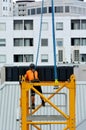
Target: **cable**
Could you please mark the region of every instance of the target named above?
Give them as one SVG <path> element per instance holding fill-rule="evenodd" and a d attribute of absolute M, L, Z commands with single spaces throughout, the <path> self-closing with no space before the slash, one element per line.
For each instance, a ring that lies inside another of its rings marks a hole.
<path fill-rule="evenodd" d="M 43 13 L 44 0 L 42 0 L 41 15 L 40 23 L 40 27 L 39 35 L 38 44 L 37 52 L 36 61 L 36 65 L 37 67 L 39 53 L 40 42 L 41 38 L 42 26 Z"/>
<path fill-rule="evenodd" d="M 56 46 L 55 37 L 55 33 L 54 20 L 54 4 L 53 0 L 51 0 L 52 8 L 52 28 L 53 40 L 53 47 L 54 59 L 54 71 L 55 81 L 58 81 L 57 74 L 56 59 Z"/>
<path fill-rule="evenodd" d="M 57 82 L 58 81 L 57 74 L 56 59 L 56 46 L 55 37 L 55 33 L 54 20 L 54 5 L 53 0 L 51 0 L 52 6 L 52 27 L 53 41 L 53 46 L 54 60 L 54 72 L 55 82 Z M 39 37 L 38 44 L 37 53 L 36 60 L 35 69 L 37 66 L 39 53 L 40 42 L 41 38 L 42 26 L 43 13 L 44 1 L 45 0 L 42 0 L 42 4 L 41 13 L 40 26 Z"/>

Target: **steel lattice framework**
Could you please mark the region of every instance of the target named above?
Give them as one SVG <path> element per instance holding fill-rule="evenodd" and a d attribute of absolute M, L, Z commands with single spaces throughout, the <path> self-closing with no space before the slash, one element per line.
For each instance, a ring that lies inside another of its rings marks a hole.
<path fill-rule="evenodd" d="M 75 76 L 73 75 L 71 75 L 69 81 L 61 82 L 62 81 L 54 82 L 49 82 L 51 81 L 47 82 L 33 83 L 26 82 L 24 77 L 22 77 L 21 84 L 20 83 L 21 95 L 20 99 L 21 115 L 21 130 L 31 130 L 31 125 L 37 129 L 37 130 L 41 130 L 42 129 L 38 126 L 41 124 L 41 125 L 44 124 L 48 125 L 51 124 L 64 124 L 67 126 L 62 130 L 76 130 L 76 116 L 75 112 L 76 108 L 76 85 Z M 30 108 L 30 92 L 31 88 L 33 90 L 51 106 L 58 112 L 60 113 L 60 116 L 57 115 L 59 114 L 52 116 L 51 114 L 48 119 L 47 116 L 42 116 L 44 115 L 37 116 L 33 114 L 38 111 L 41 107 L 42 106 L 41 104 L 39 105 L 32 111 L 28 108 Z M 63 88 L 65 88 L 66 87 L 68 89 L 69 93 L 68 99 L 69 103 L 69 114 L 64 113 L 59 107 L 54 104 L 54 102 L 50 102 L 52 101 L 50 99 L 55 96 L 55 94 L 59 93 Z M 57 89 L 55 89 L 55 93 L 51 94 L 47 97 L 42 94 L 33 87 L 34 86 L 44 86 L 42 87 L 49 86 L 47 87 L 54 86 L 59 86 L 59 88 Z M 50 119 L 54 120 L 56 121 L 51 121 Z M 48 121 L 45 120 L 47 119 Z"/>

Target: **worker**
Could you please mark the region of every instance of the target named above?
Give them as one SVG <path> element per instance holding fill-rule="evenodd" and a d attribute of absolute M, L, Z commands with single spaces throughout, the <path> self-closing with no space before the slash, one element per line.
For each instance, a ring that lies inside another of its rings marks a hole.
<path fill-rule="evenodd" d="M 39 82 L 38 73 L 35 69 L 35 65 L 34 64 L 30 64 L 29 68 L 30 69 L 26 71 L 25 78 L 27 80 L 30 82 L 34 83 L 35 82 Z M 35 91 L 34 92 L 31 88 L 31 104 L 32 102 L 31 107 L 33 109 L 35 109 Z M 41 86 L 34 86 L 35 89 L 37 89 L 41 94 L 42 92 Z M 42 102 L 42 106 L 45 106 L 45 103 L 43 99 L 41 97 Z"/>

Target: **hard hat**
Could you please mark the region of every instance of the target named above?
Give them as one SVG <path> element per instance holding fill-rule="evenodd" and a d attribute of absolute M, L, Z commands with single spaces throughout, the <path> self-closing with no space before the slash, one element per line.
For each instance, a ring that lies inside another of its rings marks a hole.
<path fill-rule="evenodd" d="M 35 66 L 32 62 L 29 67 L 31 68 L 29 69 L 35 69 Z"/>

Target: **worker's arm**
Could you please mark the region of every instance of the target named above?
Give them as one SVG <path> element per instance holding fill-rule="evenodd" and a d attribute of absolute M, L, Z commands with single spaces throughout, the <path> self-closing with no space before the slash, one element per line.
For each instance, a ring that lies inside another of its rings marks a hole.
<path fill-rule="evenodd" d="M 33 82 L 39 82 L 40 81 L 38 77 L 38 72 L 36 70 L 34 73 L 35 78 L 34 78 Z"/>

